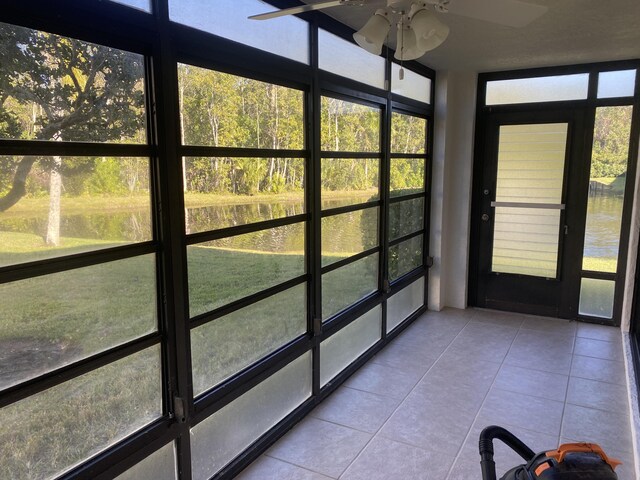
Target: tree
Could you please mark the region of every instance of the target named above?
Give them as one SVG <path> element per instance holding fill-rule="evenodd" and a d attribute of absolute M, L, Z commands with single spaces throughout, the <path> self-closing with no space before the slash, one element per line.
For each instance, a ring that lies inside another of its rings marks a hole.
<path fill-rule="evenodd" d="M 628 160 L 631 119 L 633 110 L 633 106 L 624 106 L 620 107 L 602 107 L 597 109 L 594 131 L 594 136 L 591 171 L 591 178 L 616 177 L 626 172 Z"/>
<path fill-rule="evenodd" d="M 117 141 L 121 142 L 144 141 L 144 126 L 143 61 L 141 56 L 118 50 L 30 29 L 0 23 L 0 57 L 2 61 L 0 80 L 0 137 L 33 140 L 101 142 Z M 59 208 L 62 185 L 61 174 L 72 175 L 92 169 L 96 162 L 89 160 L 66 161 L 56 156 L 42 157 L 26 156 L 12 160 L 2 170 L 10 173 L 7 187 L 1 190 L 0 211 L 5 211 L 17 203 L 27 192 L 26 187 L 27 179 L 35 163 L 40 162 L 50 173 L 50 210 L 47 243 L 57 244 L 59 240 Z"/>

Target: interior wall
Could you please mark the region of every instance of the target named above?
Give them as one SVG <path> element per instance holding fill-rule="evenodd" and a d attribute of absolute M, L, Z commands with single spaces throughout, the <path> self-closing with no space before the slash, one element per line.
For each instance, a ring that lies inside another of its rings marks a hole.
<path fill-rule="evenodd" d="M 630 229 L 629 245 L 626 275 L 625 282 L 625 292 L 622 311 L 621 322 L 621 330 L 625 332 L 630 332 L 631 315 L 633 306 L 636 268 L 638 251 L 638 245 L 640 238 L 640 167 L 636 172 L 634 199 Z"/>
<path fill-rule="evenodd" d="M 460 72 L 447 71 L 437 72 L 435 108 L 434 142 L 430 246 L 434 264 L 430 271 L 429 286 L 429 309 L 440 310 L 445 307 L 466 308 L 467 302 L 468 263 L 473 154 L 477 81 L 477 74 L 473 72 Z"/>

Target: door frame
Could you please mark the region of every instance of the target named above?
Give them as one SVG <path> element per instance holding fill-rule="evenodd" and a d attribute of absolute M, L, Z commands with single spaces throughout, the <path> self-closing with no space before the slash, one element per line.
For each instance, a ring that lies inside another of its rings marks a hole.
<path fill-rule="evenodd" d="M 478 306 L 479 262 L 480 258 L 479 239 L 481 227 L 482 204 L 481 200 L 483 185 L 484 161 L 487 140 L 486 136 L 489 128 L 487 119 L 493 114 L 504 112 L 542 112 L 550 110 L 583 110 L 585 119 L 584 124 L 583 161 L 578 163 L 587 166 L 575 174 L 582 179 L 578 182 L 588 191 L 588 185 L 596 110 L 598 107 L 632 105 L 634 109 L 631 127 L 631 135 L 625 191 L 618 259 L 618 269 L 615 275 L 616 288 L 614 298 L 613 319 L 608 319 L 579 315 L 578 311 L 578 302 L 580 291 L 580 282 L 583 275 L 581 262 L 572 266 L 572 271 L 565 271 L 577 279 L 574 286 L 563 297 L 564 302 L 573 302 L 575 313 L 569 312 L 565 317 L 579 320 L 585 322 L 619 326 L 621 322 L 622 306 L 625 293 L 624 283 L 626 275 L 630 228 L 634 193 L 640 131 L 640 60 L 629 60 L 599 63 L 540 68 L 479 74 L 476 104 L 476 116 L 470 233 L 468 289 L 468 306 Z M 488 82 L 493 81 L 575 74 L 589 74 L 588 95 L 586 99 L 579 100 L 497 105 L 486 106 L 485 101 Z M 634 97 L 597 98 L 599 72 L 637 69 Z M 577 240 L 564 248 L 577 248 L 582 253 L 584 241 L 584 230 L 586 223 L 586 207 L 581 216 L 579 230 L 582 234 L 578 246 Z"/>
<path fill-rule="evenodd" d="M 501 309 L 539 315 L 573 318 L 579 292 L 579 283 L 575 273 L 579 271 L 582 258 L 577 252 L 582 252 L 583 237 L 575 234 L 585 222 L 586 213 L 581 207 L 588 192 L 588 182 L 583 173 L 585 125 L 585 109 L 548 109 L 527 111 L 491 112 L 485 116 L 482 157 L 482 174 L 477 178 L 482 190 L 479 196 L 474 197 L 474 201 L 480 208 L 477 220 L 484 214 L 489 214 L 489 221 L 479 221 L 475 245 L 478 251 L 475 282 L 476 293 L 475 304 L 480 307 Z M 500 129 L 504 125 L 541 124 L 546 123 L 568 123 L 567 144 L 563 174 L 562 197 L 565 208 L 560 214 L 560 223 L 558 233 L 558 271 L 555 280 L 521 274 L 490 273 L 490 266 L 494 232 L 495 210 L 490 203 L 495 200 Z M 487 299 L 488 290 L 509 289 L 513 296 L 511 300 Z M 525 287 L 539 302 L 525 303 L 517 300 L 517 294 Z M 562 233 L 566 227 L 569 234 Z M 543 303 L 548 298 L 548 305 Z"/>

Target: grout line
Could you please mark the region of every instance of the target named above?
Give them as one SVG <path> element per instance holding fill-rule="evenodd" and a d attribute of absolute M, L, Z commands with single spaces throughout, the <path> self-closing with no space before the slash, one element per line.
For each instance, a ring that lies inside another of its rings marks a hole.
<path fill-rule="evenodd" d="M 342 424 L 335 421 L 317 417 L 308 417 L 310 418 L 337 426 L 343 428 L 352 430 L 369 435 L 373 435 L 375 434 L 370 431 L 366 431 L 359 428 L 354 427 Z"/>
<path fill-rule="evenodd" d="M 417 381 L 412 388 L 403 398 L 398 405 L 380 427 L 376 431 L 369 440 L 341 474 L 341 476 L 362 456 L 363 452 L 378 435 L 380 432 L 398 410 L 398 409 L 404 405 L 407 399 L 419 384 L 444 354 L 450 346 L 466 327 L 469 324 L 470 320 L 468 320 L 439 356 L 436 359 L 422 376 Z M 385 437 L 380 437 L 382 438 L 423 450 L 423 448 L 403 442 Z M 428 312 L 425 312 L 422 316 L 415 320 L 416 322 L 422 318 L 427 318 Z M 439 312 L 431 312 L 431 315 L 437 315 Z M 395 339 L 390 343 L 394 343 L 396 339 Z"/>
<path fill-rule="evenodd" d="M 453 471 L 456 464 L 463 453 L 464 447 L 470 437 L 473 428 L 477 421 L 491 391 L 502 368 L 505 364 L 505 361 L 519 333 L 522 329 L 522 325 L 524 325 L 524 320 L 523 320 L 514 337 L 495 375 L 491 384 L 488 389 L 478 410 L 471 423 L 468 431 L 461 445 L 447 474 L 446 479 L 449 479 Z"/>
<path fill-rule="evenodd" d="M 573 365 L 574 357 L 576 356 L 575 351 L 577 339 L 577 335 L 574 339 L 574 341 L 570 363 L 569 368 L 569 377 L 566 388 L 565 393 L 565 398 L 563 407 L 562 412 L 560 426 L 560 434 L 559 439 L 563 437 L 564 427 L 564 421 L 565 413 L 567 405 L 568 393 L 571 380 L 571 373 Z"/>
<path fill-rule="evenodd" d="M 293 462 L 286 460 L 264 453 L 263 455 L 265 456 L 276 460 L 302 469 L 306 471 L 324 476 L 324 477 L 337 480 L 338 478 L 339 477 L 335 477 L 325 474 L 327 473 L 322 473 L 315 470 L 313 470 L 306 466 L 299 465 Z M 247 469 L 249 468 L 248 466 Z"/>

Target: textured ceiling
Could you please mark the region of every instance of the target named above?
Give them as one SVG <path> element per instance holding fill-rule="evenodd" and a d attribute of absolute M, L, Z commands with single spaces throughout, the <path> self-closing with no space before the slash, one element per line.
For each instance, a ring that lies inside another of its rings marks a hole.
<path fill-rule="evenodd" d="M 421 57 L 418 61 L 436 70 L 476 71 L 481 72 L 640 58 L 640 0 L 525 0 L 531 3 L 548 6 L 549 10 L 545 15 L 523 28 L 513 28 L 451 14 L 442 15 L 442 20 L 450 26 L 450 35 L 443 45 Z M 359 29 L 376 10 L 386 2 L 378 0 L 369 0 L 366 6 L 341 6 L 323 10 L 326 14 L 355 29 Z M 306 0 L 307 4 L 318 0 Z"/>

